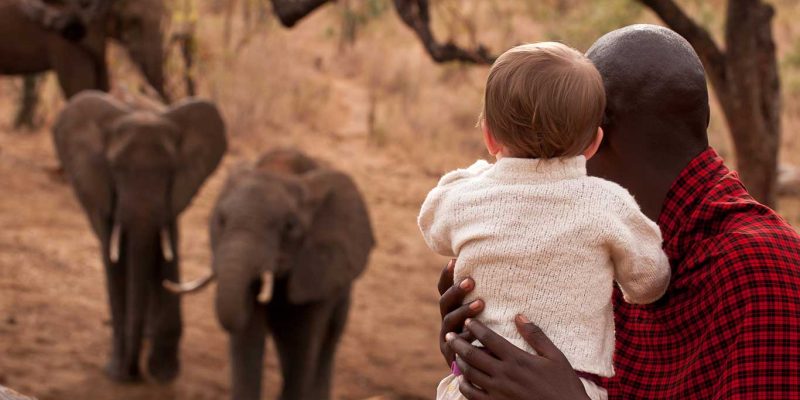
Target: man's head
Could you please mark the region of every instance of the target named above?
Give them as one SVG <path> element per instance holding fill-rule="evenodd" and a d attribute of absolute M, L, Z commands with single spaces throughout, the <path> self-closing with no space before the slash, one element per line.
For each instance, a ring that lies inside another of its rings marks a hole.
<path fill-rule="evenodd" d="M 633 25 L 610 32 L 599 39 L 586 54 L 600 72 L 605 86 L 607 105 L 602 126 L 606 137 L 596 155 L 587 166 L 590 174 L 616 181 L 630 190 L 641 202 L 649 200 L 650 204 L 642 204 L 644 211 L 652 218 L 657 217 L 669 186 L 688 162 L 708 146 L 706 131 L 709 119 L 708 94 L 704 70 L 700 60 L 690 44 L 678 34 L 666 28 L 653 25 Z"/>
<path fill-rule="evenodd" d="M 602 80 L 599 73 L 589 60 L 579 52 L 560 43 L 546 42 L 514 47 L 500 56 L 490 70 L 486 87 L 481 123 L 488 149 L 493 155 L 500 151 L 506 156 L 533 158 L 546 158 L 575 156 L 599 145 L 600 137 L 598 130 L 605 106 L 605 98 Z"/>

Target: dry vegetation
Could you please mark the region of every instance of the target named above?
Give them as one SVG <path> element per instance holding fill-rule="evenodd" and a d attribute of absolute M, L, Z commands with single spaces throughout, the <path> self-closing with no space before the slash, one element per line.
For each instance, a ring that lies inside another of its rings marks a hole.
<path fill-rule="evenodd" d="M 475 124 L 486 67 L 433 64 L 408 30 L 398 20 L 386 0 L 350 1 L 354 8 L 347 12 L 335 5 L 324 7 L 289 32 L 270 19 L 246 37 L 238 17 L 234 19 L 229 46 L 224 43 L 225 18 L 206 9 L 200 9 L 198 69 L 199 92 L 220 104 L 228 123 L 231 146 L 224 163 L 181 219 L 184 276 L 196 277 L 208 269 L 206 218 L 229 167 L 274 146 L 295 145 L 353 175 L 368 199 L 379 243 L 367 272 L 357 284 L 350 322 L 338 354 L 335 378 L 336 399 L 362 399 L 380 395 L 388 399 L 430 399 L 436 383 L 446 372 L 437 349 L 438 316 L 435 283 L 444 261 L 427 250 L 416 229 L 415 218 L 420 202 L 442 172 L 464 164 L 483 154 Z M 120 386 L 108 382 L 101 373 L 110 334 L 98 247 L 69 187 L 49 172 L 56 164 L 47 127 L 62 104 L 53 76 L 46 79 L 41 115 L 45 128 L 34 132 L 13 132 L 10 127 L 20 80 L 0 79 L 0 316 L 0 383 L 44 399 L 219 399 L 228 392 L 225 336 L 214 320 L 211 291 L 184 299 L 185 338 L 182 344 L 183 373 L 173 385 Z M 468 44 L 477 40 L 497 51 L 524 41 L 559 39 L 584 50 L 601 33 L 632 22 L 657 22 L 653 16 L 628 0 L 566 0 L 530 1 L 438 0 L 433 11 L 438 35 Z M 775 0 L 778 11 L 774 30 L 779 46 L 785 95 L 782 161 L 800 165 L 800 68 L 800 27 L 793 23 L 800 14 L 800 4 L 793 0 Z M 683 1 L 699 19 L 718 32 L 724 0 Z M 114 87 L 135 88 L 139 79 L 118 50 L 112 56 Z M 716 109 L 711 128 L 712 143 L 728 158 L 732 153 L 722 117 Z M 266 399 L 275 397 L 280 380 L 273 351 L 267 358 Z M 356 40 L 351 45 L 341 39 L 342 18 L 356 18 Z M 780 211 L 796 225 L 800 220 L 796 200 L 781 199 Z"/>

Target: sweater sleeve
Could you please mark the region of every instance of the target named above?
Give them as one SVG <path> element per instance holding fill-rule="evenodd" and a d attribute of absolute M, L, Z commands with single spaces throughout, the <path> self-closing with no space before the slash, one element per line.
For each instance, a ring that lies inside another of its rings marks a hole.
<path fill-rule="evenodd" d="M 441 255 L 449 257 L 456 257 L 453 247 L 452 238 L 453 231 L 456 227 L 455 219 L 456 215 L 453 211 L 453 202 L 457 196 L 459 184 L 476 177 L 490 168 L 492 165 L 483 160 L 479 160 L 466 169 L 459 169 L 445 174 L 440 180 L 438 184 L 427 196 L 421 207 L 420 213 L 418 217 L 418 224 L 426 244 L 434 251 Z"/>
<path fill-rule="evenodd" d="M 662 248 L 662 239 L 659 227 L 641 212 L 633 197 L 626 193 L 618 218 L 617 223 L 612 225 L 610 244 L 611 248 L 611 255 L 615 268 L 615 279 L 619 285 L 626 302 L 633 304 L 649 304 L 659 299 L 666 291 L 669 284 L 671 271 L 668 259 Z"/>
<path fill-rule="evenodd" d="M 478 160 L 470 166 L 464 169 L 459 169 L 449 172 L 442 176 L 437 185 L 437 188 L 442 188 L 466 179 L 473 178 L 481 174 L 493 166 L 485 160 Z"/>

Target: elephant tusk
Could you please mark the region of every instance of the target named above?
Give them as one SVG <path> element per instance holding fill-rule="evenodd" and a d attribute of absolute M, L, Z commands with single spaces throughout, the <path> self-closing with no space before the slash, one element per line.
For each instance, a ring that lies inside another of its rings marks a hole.
<path fill-rule="evenodd" d="M 274 282 L 273 273 L 271 272 L 264 272 L 261 278 L 262 284 L 261 289 L 257 297 L 258 302 L 262 304 L 266 304 L 271 300 L 273 292 L 273 286 Z"/>
<path fill-rule="evenodd" d="M 174 258 L 174 254 L 172 248 L 172 243 L 169 232 L 167 228 L 163 228 L 160 232 L 161 246 L 162 254 L 164 258 L 167 262 L 171 262 Z"/>
<path fill-rule="evenodd" d="M 120 247 L 120 241 L 121 229 L 119 223 L 115 222 L 113 226 L 110 239 L 109 258 L 111 262 L 115 264 L 119 261 Z"/>
<path fill-rule="evenodd" d="M 169 291 L 175 294 L 183 294 L 192 293 L 197 291 L 203 288 L 213 281 L 216 276 L 212 273 L 206 276 L 190 282 L 180 283 L 173 282 L 167 279 L 162 282 L 163 287 Z"/>

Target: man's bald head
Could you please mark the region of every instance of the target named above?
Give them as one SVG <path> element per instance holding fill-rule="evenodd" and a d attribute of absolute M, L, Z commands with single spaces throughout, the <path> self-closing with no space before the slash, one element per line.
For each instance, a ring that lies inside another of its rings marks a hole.
<path fill-rule="evenodd" d="M 610 32 L 599 39 L 585 54 L 593 62 L 603 78 L 607 99 L 607 104 L 603 127 L 606 134 L 604 142 L 597 154 L 587 165 L 590 173 L 615 181 L 629 189 L 641 202 L 644 197 L 659 195 L 649 200 L 649 204 L 642 204 L 644 211 L 652 218 L 656 218 L 671 183 L 686 164 L 708 146 L 706 131 L 709 117 L 708 93 L 704 69 L 699 58 L 689 43 L 674 31 L 656 25 L 633 25 Z"/>
<path fill-rule="evenodd" d="M 705 73 L 700 60 L 691 45 L 676 32 L 660 26 L 640 24 L 618 29 L 603 36 L 588 50 L 587 56 L 596 66 L 603 78 L 608 101 L 605 125 L 613 131 L 616 124 L 626 128 L 633 124 L 641 124 L 644 129 L 657 121 L 669 125 L 674 125 L 675 133 L 686 137 L 672 139 L 699 141 L 703 148 L 707 145 L 706 132 L 709 115 L 708 95 Z M 661 144 L 671 138 L 650 138 Z M 629 132 L 633 134 L 647 134 L 647 132 Z"/>

